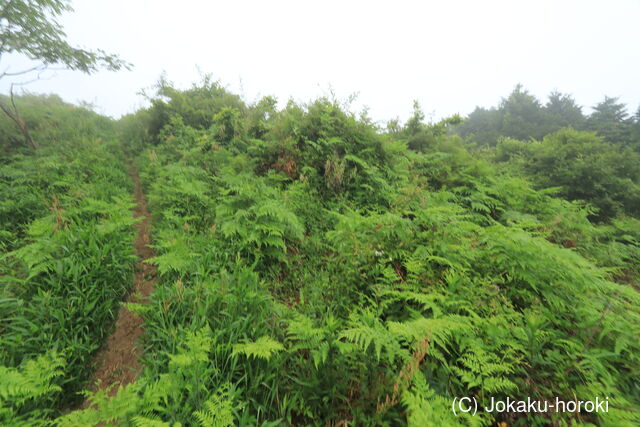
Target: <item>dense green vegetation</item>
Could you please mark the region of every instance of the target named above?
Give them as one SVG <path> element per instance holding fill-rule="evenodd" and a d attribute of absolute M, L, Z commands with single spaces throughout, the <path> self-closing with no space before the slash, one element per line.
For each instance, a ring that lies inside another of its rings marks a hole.
<path fill-rule="evenodd" d="M 511 175 L 522 173 L 539 189 L 558 188 L 558 194 L 567 199 L 588 202 L 591 206 L 590 218 L 597 221 L 610 220 L 618 214 L 637 215 L 640 209 L 640 114 L 630 118 L 625 105 L 617 102 L 616 98 L 608 98 L 594 106 L 592 115 L 585 116 L 580 108 L 570 96 L 555 92 L 550 94 L 548 102 L 544 105 L 519 85 L 498 107 L 490 109 L 476 108 L 465 122 L 456 128 L 456 132 L 478 147 L 485 149 L 499 163 L 506 162 Z"/>
<path fill-rule="evenodd" d="M 544 108 L 520 87 L 499 108 L 427 124 L 417 104 L 413 117 L 384 131 L 330 99 L 322 98 L 304 105 L 289 102 L 282 110 L 271 96 L 250 104 L 207 77 L 187 90 L 178 90 L 162 79 L 148 107 L 115 123 L 51 98 L 24 97 L 22 110 L 42 147 L 32 152 L 12 140 L 10 122 L 0 124 L 5 145 L 2 166 L 2 309 L 0 415 L 2 423 L 86 425 L 112 421 L 119 425 L 490 425 L 637 425 L 640 421 L 640 295 L 640 164 L 630 121 L 624 141 L 613 127 L 588 128 L 608 114 L 584 116 L 569 98 L 555 93 Z M 102 391 L 93 396 L 95 407 L 63 414 L 91 372 L 89 357 L 108 331 L 116 304 L 130 282 L 132 229 L 130 184 L 122 151 L 126 151 L 140 173 L 153 215 L 153 238 L 159 277 L 150 303 L 128 305 L 145 319 L 145 374 L 110 398 Z M 610 398 L 609 413 L 489 414 L 453 416 L 451 400 L 467 395 L 488 406 L 490 398 L 588 400 Z"/>
<path fill-rule="evenodd" d="M 640 151 L 640 106 L 633 116 L 627 111 L 627 107 L 616 98 L 607 97 L 592 108 L 593 112 L 588 116 L 570 95 L 554 91 L 549 96 L 545 105 L 519 84 L 508 97 L 502 99 L 498 106 L 490 108 L 477 107 L 457 130 L 461 136 L 470 136 L 479 145 L 495 145 L 501 137 L 506 137 L 523 140 L 535 139 L 540 140 L 545 136 L 566 127 L 595 132 L 609 143 L 633 147 L 636 151 Z"/>
<path fill-rule="evenodd" d="M 130 285 L 133 260 L 132 240 L 131 185 L 122 153 L 116 140 L 112 122 L 92 112 L 65 104 L 59 98 L 27 96 L 19 100 L 33 136 L 41 143 L 41 148 L 32 153 L 19 153 L 23 150 L 13 139 L 9 120 L 0 122 L 4 154 L 0 163 L 0 278 L 0 363 L 2 367 L 0 391 L 0 423 L 9 425 L 23 419 L 43 416 L 78 399 L 75 393 L 83 388 L 92 371 L 91 357 L 109 331 L 120 300 Z M 21 374 L 13 369 L 21 366 L 27 370 Z"/>

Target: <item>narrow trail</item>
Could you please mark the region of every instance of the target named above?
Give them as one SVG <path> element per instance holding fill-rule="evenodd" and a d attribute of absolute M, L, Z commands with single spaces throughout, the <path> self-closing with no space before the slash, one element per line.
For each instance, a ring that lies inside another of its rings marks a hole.
<path fill-rule="evenodd" d="M 95 358 L 97 368 L 91 381 L 91 390 L 105 389 L 114 384 L 126 385 L 134 381 L 142 368 L 140 361 L 141 352 L 137 345 L 143 331 L 141 318 L 130 311 L 123 305 L 119 310 L 114 332 L 105 341 Z M 134 287 L 126 299 L 127 302 L 145 302 L 153 291 L 156 280 L 156 267 L 143 261 L 156 255 L 149 246 L 150 216 L 137 172 L 131 165 L 129 171 L 135 186 L 135 202 L 134 217 L 143 219 L 137 224 L 137 234 L 134 245 L 138 260 L 135 268 Z M 117 392 L 118 386 L 111 388 L 109 395 L 113 395 Z M 88 407 L 88 400 L 82 404 L 83 409 Z"/>

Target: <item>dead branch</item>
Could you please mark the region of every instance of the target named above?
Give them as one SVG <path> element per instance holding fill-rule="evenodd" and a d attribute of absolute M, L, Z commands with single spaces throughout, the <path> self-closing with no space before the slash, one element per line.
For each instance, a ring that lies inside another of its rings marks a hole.
<path fill-rule="evenodd" d="M 37 149 L 38 145 L 32 138 L 24 120 L 20 116 L 15 100 L 13 90 L 13 83 L 10 89 L 10 95 L 11 107 L 7 106 L 2 102 L 0 102 L 0 109 L 10 118 L 11 118 L 18 127 L 25 140 L 32 148 Z"/>

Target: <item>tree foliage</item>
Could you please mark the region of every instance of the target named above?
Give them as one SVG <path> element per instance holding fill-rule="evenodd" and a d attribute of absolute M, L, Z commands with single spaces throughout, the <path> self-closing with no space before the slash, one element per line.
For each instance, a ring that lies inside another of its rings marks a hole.
<path fill-rule="evenodd" d="M 591 114 L 585 115 L 582 109 L 570 95 L 554 91 L 549 94 L 547 102 L 543 105 L 539 100 L 520 85 L 517 85 L 509 96 L 502 99 L 498 106 L 489 109 L 477 107 L 455 131 L 462 136 L 480 145 L 495 146 L 502 136 L 525 141 L 533 139 L 538 140 L 565 127 L 595 132 L 607 142 L 618 145 L 627 146 L 638 151 L 638 138 L 633 136 L 634 129 L 638 129 L 638 120 L 627 113 L 626 106 L 614 98 L 605 96 L 604 100 L 594 106 Z"/>
<path fill-rule="evenodd" d="M 41 63 L 45 66 L 60 64 L 70 69 L 90 73 L 104 67 L 111 70 L 116 70 L 128 65 L 116 55 L 108 54 L 101 50 L 92 51 L 74 47 L 66 40 L 66 36 L 57 19 L 61 14 L 72 10 L 68 0 L 36 0 L 32 1 L 16 0 L 5 0 L 0 5 L 0 55 L 16 53 L 25 55 L 30 59 Z M 16 71 L 5 71 L 1 77 L 13 76 L 22 73 L 26 70 Z"/>
<path fill-rule="evenodd" d="M 66 39 L 66 35 L 57 19 L 61 15 L 72 10 L 68 0 L 3 0 L 0 4 L 0 59 L 7 54 L 17 54 L 24 55 L 35 64 L 29 68 L 17 70 L 7 67 L 0 75 L 0 79 L 7 78 L 12 79 L 41 72 L 53 65 L 60 65 L 67 69 L 80 71 L 89 74 L 103 68 L 110 70 L 117 70 L 131 66 L 116 55 L 108 54 L 101 50 L 92 51 L 73 46 Z M 13 99 L 13 83 L 11 89 L 11 103 L 0 99 L 0 109 L 18 126 L 25 142 L 33 148 L 38 148 L 38 143 L 34 140 Z"/>

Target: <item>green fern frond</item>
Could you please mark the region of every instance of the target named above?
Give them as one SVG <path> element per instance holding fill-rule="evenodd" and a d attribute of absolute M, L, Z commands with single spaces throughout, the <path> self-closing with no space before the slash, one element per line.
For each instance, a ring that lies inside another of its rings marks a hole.
<path fill-rule="evenodd" d="M 217 391 L 204 403 L 204 410 L 195 411 L 193 414 L 198 421 L 201 427 L 226 427 L 235 425 L 235 418 L 233 413 L 236 408 L 229 392 L 228 386 L 224 386 L 223 388 Z"/>
<path fill-rule="evenodd" d="M 131 418 L 131 423 L 136 427 L 170 427 L 177 426 L 182 425 L 179 423 L 173 424 L 173 426 L 170 423 L 162 421 L 157 417 L 141 416 L 135 416 Z"/>
<path fill-rule="evenodd" d="M 102 423 L 111 423 L 126 420 L 131 416 L 138 414 L 143 410 L 139 394 L 140 384 L 135 382 L 124 387 L 120 387 L 115 396 L 109 397 L 106 391 L 99 390 L 89 396 L 90 405 L 88 409 L 78 410 L 56 419 L 56 425 L 62 427 L 93 426 Z"/>
<path fill-rule="evenodd" d="M 18 368 L 11 368 L 0 366 L 0 406 L 11 405 L 19 406 L 26 401 L 30 399 L 34 399 L 50 393 L 61 391 L 60 386 L 51 383 L 55 378 L 63 375 L 63 369 L 65 362 L 61 356 L 55 353 L 49 353 L 28 361 Z"/>
<path fill-rule="evenodd" d="M 261 358 L 267 360 L 269 360 L 273 354 L 284 350 L 284 346 L 277 341 L 264 335 L 254 342 L 249 342 L 241 344 L 234 344 L 232 355 L 243 354 L 248 357 Z"/>
<path fill-rule="evenodd" d="M 472 326 L 460 316 L 447 316 L 436 319 L 422 318 L 405 322 L 396 322 L 392 321 L 388 322 L 389 331 L 395 335 L 411 341 L 425 337 L 430 338 L 431 342 L 439 345 L 444 348 L 452 342 L 454 337 L 468 331 Z"/>
<path fill-rule="evenodd" d="M 411 387 L 402 393 L 402 402 L 407 409 L 407 422 L 409 427 L 436 426 L 480 426 L 487 425 L 489 420 L 485 413 L 479 412 L 474 416 L 470 414 L 462 413 L 458 412 L 457 416 L 453 414 L 451 404 L 453 399 L 449 396 L 442 396 L 430 388 L 423 373 L 418 371 L 413 378 Z"/>
<path fill-rule="evenodd" d="M 210 327 L 206 326 L 195 332 L 187 331 L 187 338 L 183 346 L 183 350 L 176 354 L 170 355 L 170 365 L 179 368 L 184 368 L 193 365 L 198 362 L 205 362 L 209 360 L 208 355 L 212 345 L 213 341 L 211 337 L 211 332 Z"/>
<path fill-rule="evenodd" d="M 340 333 L 339 338 L 343 338 L 350 342 L 354 343 L 361 351 L 367 352 L 369 347 L 373 347 L 374 354 L 376 361 L 380 361 L 384 350 L 385 359 L 392 362 L 398 357 L 406 357 L 409 353 L 401 347 L 396 335 L 385 327 L 383 323 L 369 310 L 356 314 L 352 315 L 350 321 L 350 327 L 344 330 Z"/>

